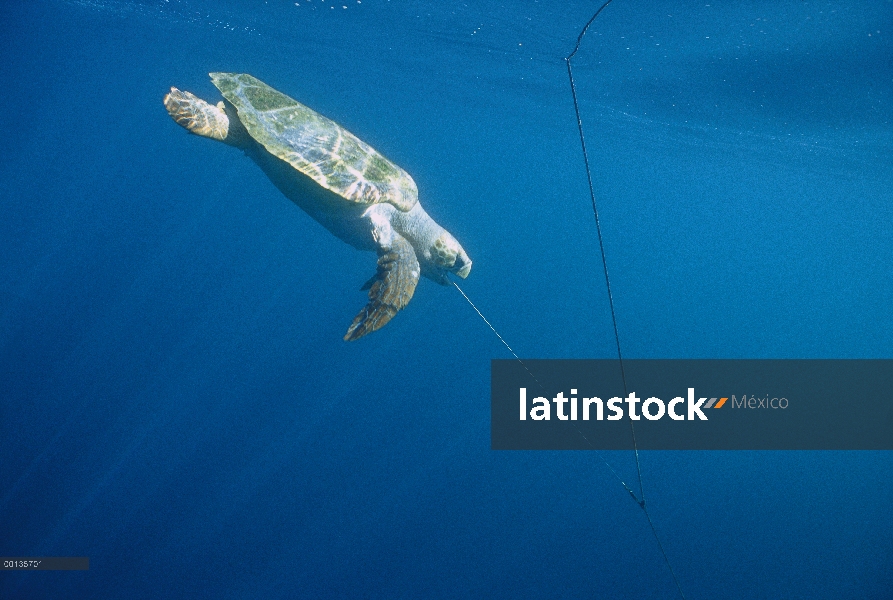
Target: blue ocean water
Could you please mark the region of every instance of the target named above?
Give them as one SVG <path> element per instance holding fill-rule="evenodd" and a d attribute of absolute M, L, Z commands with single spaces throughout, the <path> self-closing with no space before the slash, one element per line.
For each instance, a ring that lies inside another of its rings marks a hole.
<path fill-rule="evenodd" d="M 89 572 L 0 572 L 1 598 L 289 598 L 304 597 L 673 598 L 679 596 L 643 513 L 595 454 L 588 452 L 494 452 L 489 449 L 489 360 L 512 356 L 456 290 L 422 280 L 410 305 L 382 330 L 352 344 L 340 339 L 366 297 L 359 287 L 374 271 L 374 259 L 341 243 L 284 198 L 249 159 L 231 148 L 189 135 L 171 121 L 160 101 L 172 84 L 217 102 L 208 71 L 248 72 L 339 122 L 413 174 L 426 210 L 459 239 L 475 263 L 462 288 L 517 353 L 524 358 L 611 358 L 617 351 L 565 60 L 600 2 L 449 3 L 388 0 L 211 1 L 207 0 L 40 0 L 0 5 L 0 143 L 0 554 L 7 556 L 90 556 Z M 892 358 L 892 280 L 893 2 L 769 2 L 703 3 L 615 0 L 589 29 L 573 62 L 622 347 L 630 358 Z M 644 494 L 686 598 L 893 598 L 893 455 L 880 452 L 644 452 L 641 457 Z M 638 477 L 631 453 L 603 454 L 626 482 Z"/>

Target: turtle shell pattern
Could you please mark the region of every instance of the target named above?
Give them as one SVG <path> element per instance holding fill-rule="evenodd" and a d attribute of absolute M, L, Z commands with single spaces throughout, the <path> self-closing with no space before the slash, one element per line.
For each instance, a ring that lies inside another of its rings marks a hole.
<path fill-rule="evenodd" d="M 409 211 L 418 201 L 417 187 L 409 174 L 352 134 L 334 122 L 248 74 L 210 73 L 212 81 L 222 94 L 237 110 L 239 118 L 251 137 L 261 144 L 269 152 L 289 164 L 324 188 L 351 202 L 370 205 L 387 201 L 402 211 Z"/>

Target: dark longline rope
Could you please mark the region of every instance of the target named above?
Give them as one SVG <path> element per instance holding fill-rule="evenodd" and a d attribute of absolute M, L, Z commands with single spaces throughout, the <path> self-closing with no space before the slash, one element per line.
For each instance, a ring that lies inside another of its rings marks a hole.
<path fill-rule="evenodd" d="M 597 234 L 604 271 L 618 359 L 625 396 L 628 394 L 616 316 L 614 305 L 600 224 L 590 166 L 584 136 L 576 91 L 575 82 L 572 74 L 571 59 L 577 52 L 587 30 L 602 10 L 610 4 L 612 0 L 607 0 L 595 13 L 586 24 L 577 39 L 576 45 L 570 55 L 565 58 L 567 67 L 578 128 L 587 176 L 592 206 L 597 230 Z M 642 483 L 640 463 L 633 424 L 631 419 L 630 424 L 635 454 L 636 464 L 640 490 L 640 497 L 633 496 L 637 503 L 644 509 L 645 505 L 644 489 Z"/>
<path fill-rule="evenodd" d="M 585 141 L 574 78 L 572 72 L 571 60 L 578 50 L 585 34 L 588 29 L 598 16 L 613 0 L 607 0 L 594 14 L 580 32 L 573 50 L 565 59 L 568 73 L 581 145 L 587 176 L 590 195 L 593 210 L 610 308 L 620 371 L 625 395 L 627 390 L 619 333 L 604 246 L 589 160 Z M 630 418 L 630 424 L 640 490 L 640 498 L 637 498 L 631 489 L 624 485 L 632 497 L 642 509 L 645 514 L 658 546 L 668 567 L 681 597 L 685 600 L 685 596 L 678 579 L 665 551 L 646 505 L 639 454 L 636 441 L 633 422 Z"/>

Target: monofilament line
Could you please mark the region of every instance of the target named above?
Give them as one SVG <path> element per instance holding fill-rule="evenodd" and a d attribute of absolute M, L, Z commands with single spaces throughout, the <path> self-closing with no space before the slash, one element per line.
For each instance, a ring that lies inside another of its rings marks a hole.
<path fill-rule="evenodd" d="M 524 362 L 520 358 L 497 331 L 460 287 L 452 279 L 451 282 L 465 299 L 472 307 L 475 311 L 493 332 L 497 337 L 527 372 L 531 377 L 541 388 L 545 389 L 539 381 L 528 368 Z"/>
<path fill-rule="evenodd" d="M 546 389 L 533 374 L 524 362 L 512 349 L 494 327 L 486 318 L 476 306 L 473 302 L 455 282 L 450 281 L 456 288 L 469 304 L 487 325 L 515 358 L 545 393 Z M 598 450 L 597 450 L 589 439 L 577 425 L 576 423 L 572 423 L 573 426 L 590 447 L 593 449 L 612 474 L 636 502 L 642 505 L 644 502 L 639 500 L 635 493 L 616 472 L 610 464 Z"/>
<path fill-rule="evenodd" d="M 613 0 L 607 0 L 598 9 L 582 29 L 578 37 L 573 51 L 565 58 L 570 84 L 580 140 L 587 176 L 589 189 L 606 284 L 618 358 L 624 390 L 627 392 L 618 328 L 606 257 L 594 189 L 590 165 L 587 151 L 574 78 L 572 71 L 571 60 L 578 50 L 585 34 L 590 26 L 598 16 Z M 633 444 L 635 452 L 636 465 L 640 488 L 641 499 L 638 503 L 645 513 L 658 546 L 670 571 L 680 596 L 685 600 L 685 596 L 679 582 L 661 542 L 645 502 L 640 463 L 634 428 L 631 420 L 630 422 Z M 635 495 L 628 489 L 633 499 L 637 500 Z"/>
<path fill-rule="evenodd" d="M 453 280 L 451 282 L 465 299 L 472 307 L 509 351 L 523 366 L 523 362 L 487 319 L 485 317 L 459 286 Z"/>

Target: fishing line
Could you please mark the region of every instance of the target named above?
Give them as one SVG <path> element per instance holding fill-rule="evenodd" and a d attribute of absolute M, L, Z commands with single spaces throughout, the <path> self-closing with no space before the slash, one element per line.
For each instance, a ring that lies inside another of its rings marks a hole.
<path fill-rule="evenodd" d="M 645 513 L 659 548 L 672 575 L 681 596 L 685 600 L 683 592 L 670 563 L 645 504 L 644 495 L 640 499 L 633 490 L 617 473 L 610 464 L 577 425 L 576 423 L 572 423 L 573 426 L 590 447 L 597 455 L 615 478 L 629 494 L 634 501 L 642 508 Z M 468 296 L 455 282 L 451 280 L 452 284 L 491 330 L 545 393 L 545 388 L 533 374 L 524 362 L 514 351 Z M 636 453 L 636 460 L 640 489 L 642 485 L 641 474 L 638 459 L 638 453 L 633 429 L 633 442 Z"/>
<path fill-rule="evenodd" d="M 452 279 L 451 282 L 465 299 L 516 359 L 545 393 L 546 389 L 533 374 L 524 362 L 512 349 L 498 332 L 461 288 Z M 638 504 L 643 505 L 644 501 L 640 501 L 633 490 L 620 477 L 609 463 L 577 425 L 576 423 L 572 423 L 573 426 L 590 447 L 595 452 L 618 481 Z"/>
<path fill-rule="evenodd" d="M 593 183 L 577 97 L 575 83 L 572 72 L 571 60 L 578 50 L 584 36 L 589 27 L 601 12 L 605 8 L 610 4 L 612 0 L 607 0 L 595 13 L 583 28 L 577 39 L 574 49 L 565 59 L 569 77 L 573 101 L 586 171 L 592 207 L 594 215 L 607 290 L 620 372 L 625 396 L 628 392 L 623 364 L 619 333 L 604 246 L 595 196 Z M 634 449 L 641 499 L 635 500 L 644 510 L 645 506 L 644 487 L 643 489 L 639 456 L 635 436 L 634 425 L 630 419 L 630 426 Z"/>
<path fill-rule="evenodd" d="M 625 394 L 627 393 L 627 387 L 622 359 L 622 354 L 615 310 L 604 246 L 589 160 L 585 141 L 572 67 L 571 60 L 575 55 L 579 48 L 583 38 L 588 29 L 598 16 L 613 0 L 607 0 L 598 9 L 582 29 L 578 37 L 573 51 L 565 58 L 584 161 L 602 261 L 614 333 L 619 366 Z M 669 569 L 681 597 L 685 600 L 685 596 L 675 572 L 668 558 L 647 507 L 645 500 L 641 469 L 633 422 L 630 418 L 630 426 L 632 435 L 641 500 L 637 499 L 635 495 L 627 488 L 633 498 L 639 504 L 646 516 L 658 546 Z"/>
<path fill-rule="evenodd" d="M 451 282 L 477 313 L 484 321 L 498 338 L 506 347 L 509 351 L 529 373 L 533 376 L 524 364 L 523 362 L 502 337 L 476 306 L 468 297 L 460 287 L 453 280 Z"/>

